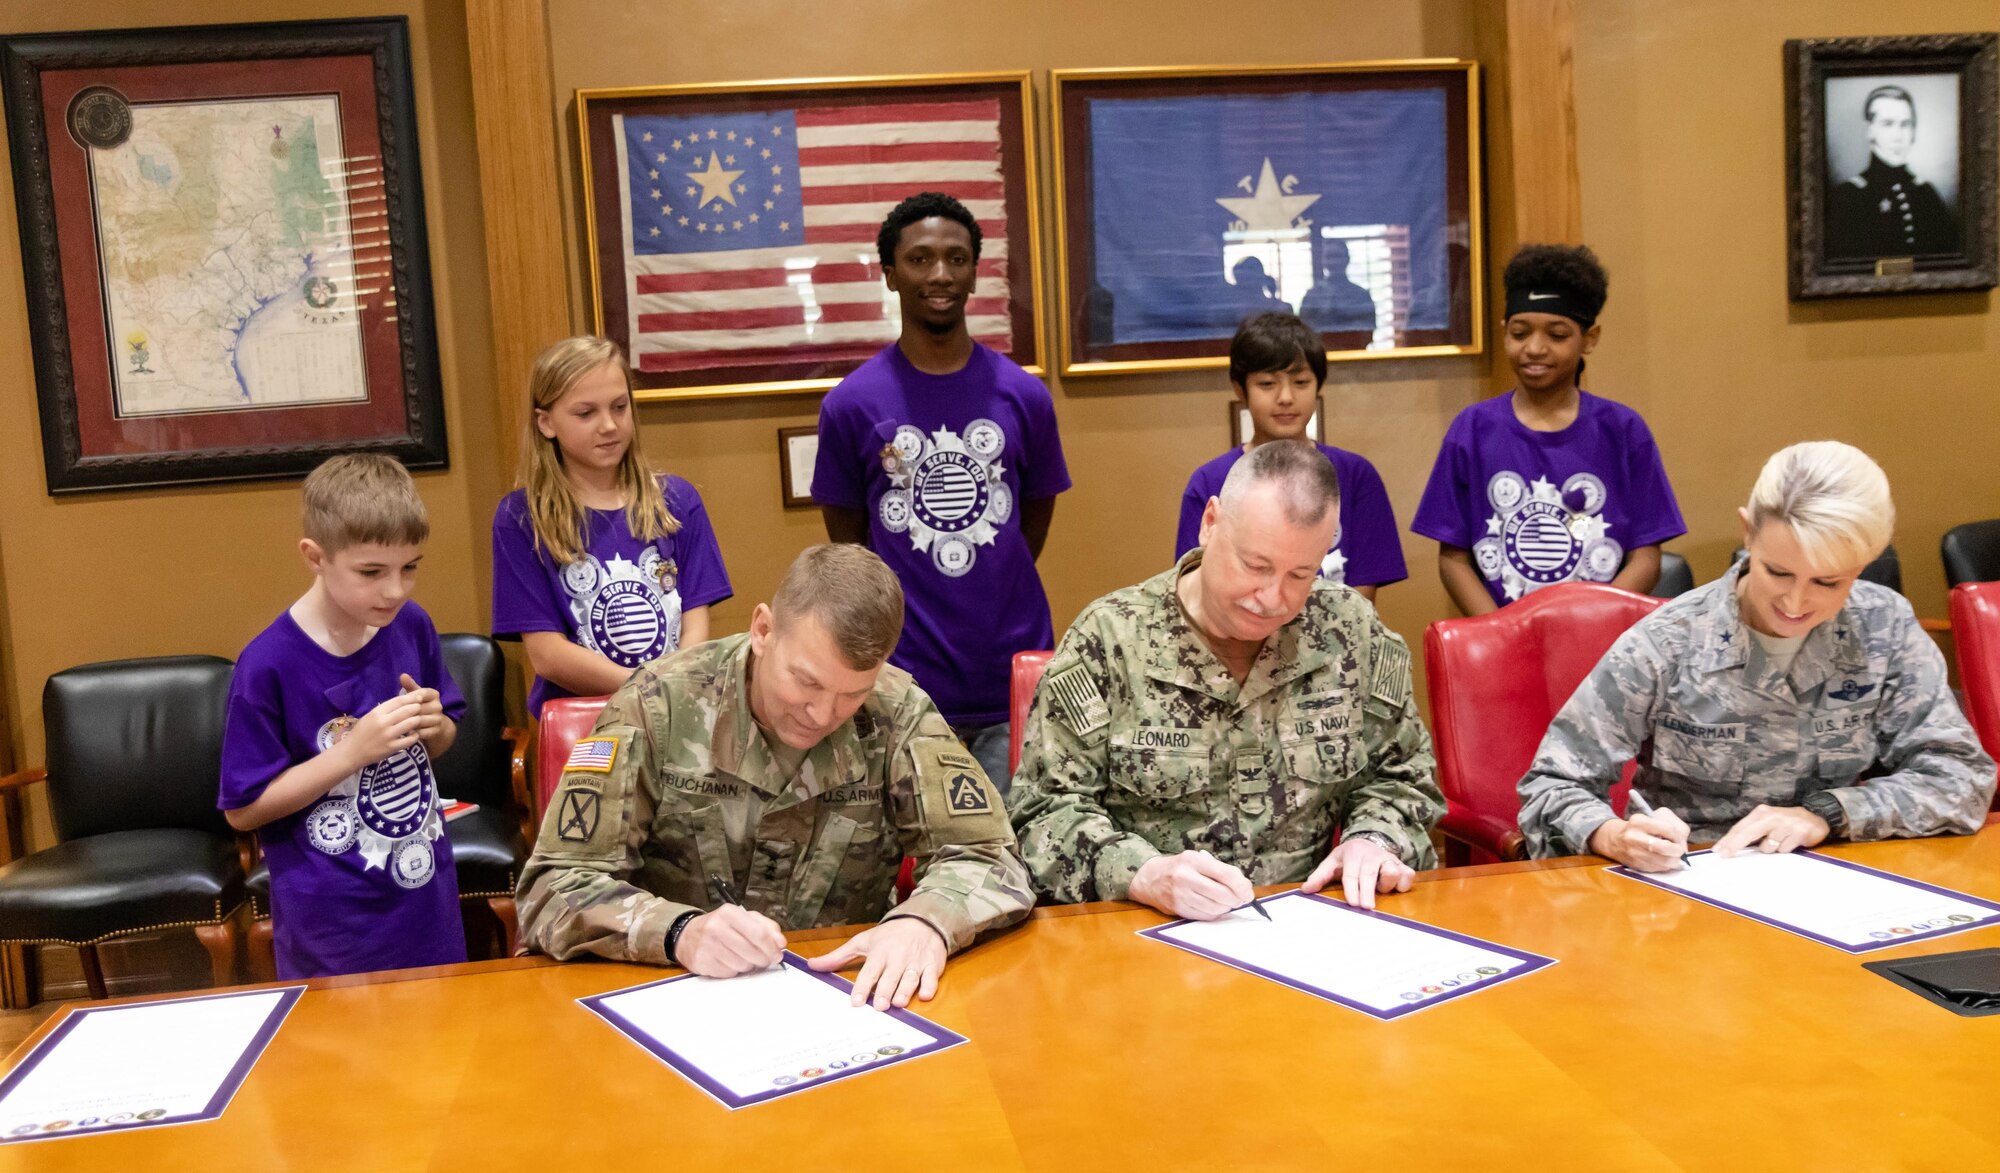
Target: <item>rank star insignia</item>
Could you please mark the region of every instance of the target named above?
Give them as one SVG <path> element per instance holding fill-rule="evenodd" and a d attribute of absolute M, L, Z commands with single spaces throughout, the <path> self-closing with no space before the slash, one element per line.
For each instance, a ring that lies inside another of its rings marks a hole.
<path fill-rule="evenodd" d="M 587 843 L 596 835 L 600 810 L 600 794 L 591 791 L 572 789 L 564 793 L 557 826 L 557 837 L 566 842 Z"/>

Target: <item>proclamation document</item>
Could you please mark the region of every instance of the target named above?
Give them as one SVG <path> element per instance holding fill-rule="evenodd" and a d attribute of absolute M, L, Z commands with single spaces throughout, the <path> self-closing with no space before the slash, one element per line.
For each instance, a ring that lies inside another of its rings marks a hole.
<path fill-rule="evenodd" d="M 1690 854 L 1688 867 L 1666 873 L 1643 873 L 1619 864 L 1609 870 L 1852 953 L 1862 953 L 2000 923 L 2000 904 L 1806 850 L 1787 853 L 1750 852 L 1725 859 L 1705 850 Z"/>
<path fill-rule="evenodd" d="M 1555 960 L 1471 938 L 1375 910 L 1362 910 L 1325 896 L 1295 891 L 1261 899 L 1272 920 L 1267 921 L 1247 906 L 1213 922 L 1178 921 L 1144 930 L 1140 934 L 1387 1021 L 1531 973 Z"/>
<path fill-rule="evenodd" d="M 0 1144 L 212 1120 L 220 1116 L 303 991 L 304 986 L 74 1010 L 0 1084 Z"/>
<path fill-rule="evenodd" d="M 818 974 L 788 950 L 779 965 L 763 972 L 721 980 L 685 975 L 578 1000 L 726 1107 L 737 1109 L 959 1045 L 967 1039 L 906 1010 L 879 1011 L 850 1005 L 852 983 L 836 974 Z"/>

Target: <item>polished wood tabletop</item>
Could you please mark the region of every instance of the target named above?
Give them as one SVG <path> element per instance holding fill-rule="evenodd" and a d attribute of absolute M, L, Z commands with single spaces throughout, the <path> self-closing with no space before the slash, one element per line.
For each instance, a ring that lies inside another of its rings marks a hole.
<path fill-rule="evenodd" d="M 575 1003 L 577 998 L 658 978 L 650 967 L 524 959 L 313 983 L 219 1121 L 0 1148 L 0 1169 L 761 1169 L 1383 1169 L 2000 1169 L 2000 1018 L 1960 1018 L 1861 968 L 1862 958 L 1607 872 L 1597 859 L 1439 870 L 1382 906 L 1401 916 L 1560 959 L 1527 977 L 1387 1023 L 1135 935 L 1165 918 L 1129 903 L 1052 908 L 953 959 L 926 1016 L 969 1037 L 969 1045 L 731 1113 Z M 1830 854 L 1991 899 L 2000 899 L 2000 825 L 1971 838 L 1840 846 Z M 2000 945 L 1993 928 L 1875 953 L 1866 960 Z M 817 955 L 848 935 L 840 930 L 794 934 L 797 951 Z M 54 1020 L 9 1059 L 17 1064 Z"/>

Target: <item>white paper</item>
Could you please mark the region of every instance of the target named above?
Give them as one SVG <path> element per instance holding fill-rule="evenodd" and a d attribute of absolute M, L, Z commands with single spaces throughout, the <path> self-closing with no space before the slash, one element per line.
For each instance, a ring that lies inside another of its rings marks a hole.
<path fill-rule="evenodd" d="M 1261 901 L 1272 918 L 1269 923 L 1248 907 L 1213 922 L 1178 922 L 1150 934 L 1212 954 L 1226 963 L 1302 986 L 1314 992 L 1384 1017 L 1463 993 L 1467 988 L 1502 980 L 1548 963 L 1547 959 L 1506 953 L 1382 915 L 1370 915 L 1346 906 L 1294 892 Z"/>
<path fill-rule="evenodd" d="M 73 1028 L 23 1061 L 26 1075 L 0 1098 L 0 1138 L 15 1140 L 200 1118 L 233 1074 L 279 1004 L 298 990 L 291 988 L 78 1011 L 80 1019 Z"/>
<path fill-rule="evenodd" d="M 1677 871 L 1647 874 L 1645 880 L 1848 947 L 1873 947 L 1916 936 L 1961 930 L 2000 918 L 1994 909 L 1892 877 L 1848 867 L 1814 855 L 1751 852 L 1727 858 L 1705 851 L 1690 856 L 1690 866 Z"/>
<path fill-rule="evenodd" d="M 780 965 L 765 972 L 726 979 L 688 978 L 657 983 L 593 1000 L 668 1052 L 668 1061 L 698 1083 L 704 1075 L 737 1099 L 765 1096 L 776 1090 L 793 1090 L 923 1050 L 948 1045 L 890 1013 L 850 1005 L 850 992 L 789 965 Z"/>

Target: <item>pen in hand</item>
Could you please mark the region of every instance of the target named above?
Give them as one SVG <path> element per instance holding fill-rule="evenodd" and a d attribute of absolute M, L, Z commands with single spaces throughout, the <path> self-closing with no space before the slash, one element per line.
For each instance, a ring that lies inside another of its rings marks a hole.
<path fill-rule="evenodd" d="M 1639 815 L 1653 815 L 1657 813 L 1653 807 L 1635 787 L 1629 791 L 1628 804 L 1628 813 L 1635 813 Z M 1692 863 L 1689 855 L 1684 849 L 1679 856 L 1685 867 L 1692 868 Z"/>
<path fill-rule="evenodd" d="M 730 882 L 725 878 L 716 873 L 710 873 L 709 880 L 712 889 L 721 901 L 727 904 L 742 906 L 742 901 Z"/>

